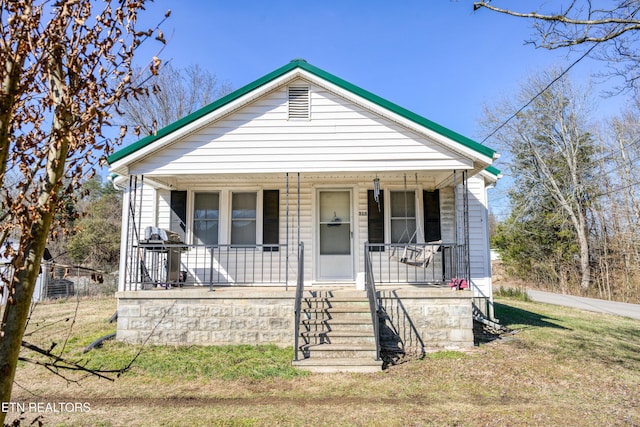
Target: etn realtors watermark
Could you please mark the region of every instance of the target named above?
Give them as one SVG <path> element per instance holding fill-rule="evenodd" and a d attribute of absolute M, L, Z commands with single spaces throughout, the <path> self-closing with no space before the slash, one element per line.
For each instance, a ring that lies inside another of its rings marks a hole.
<path fill-rule="evenodd" d="M 24 413 L 75 413 L 90 412 L 91 406 L 89 402 L 0 402 L 0 412 L 5 413 L 13 412 Z"/>

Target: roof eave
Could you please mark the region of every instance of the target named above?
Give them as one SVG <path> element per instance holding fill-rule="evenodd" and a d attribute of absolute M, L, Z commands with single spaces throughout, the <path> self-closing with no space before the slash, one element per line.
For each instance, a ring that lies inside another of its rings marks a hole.
<path fill-rule="evenodd" d="M 314 66 L 303 60 L 294 60 L 272 72 L 169 125 L 159 130 L 156 134 L 148 136 L 115 152 L 107 158 L 113 172 L 125 173 L 127 165 L 143 157 L 159 147 L 174 140 L 180 135 L 188 133 L 219 116 L 208 117 L 213 113 L 231 105 L 237 108 L 237 101 L 247 100 L 247 95 L 262 88 L 261 92 L 270 90 L 279 79 L 296 69 L 305 71 L 302 75 L 308 74 L 313 78 L 328 82 L 352 95 L 360 98 L 378 107 L 377 111 L 388 111 L 401 121 L 410 124 L 412 128 L 425 133 L 441 143 L 452 141 L 458 145 L 458 150 L 476 161 L 490 165 L 498 156 L 495 151 L 466 137 L 425 118 Z"/>

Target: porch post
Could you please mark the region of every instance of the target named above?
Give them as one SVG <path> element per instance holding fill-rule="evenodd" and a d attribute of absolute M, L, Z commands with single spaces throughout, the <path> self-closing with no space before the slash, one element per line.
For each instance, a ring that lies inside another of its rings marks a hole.
<path fill-rule="evenodd" d="M 454 192 L 453 196 L 454 204 L 454 242 L 456 245 L 459 243 L 458 238 L 458 201 L 457 196 L 458 192 L 457 187 L 457 172 L 455 169 L 453 172 L 453 188 Z M 457 276 L 457 270 L 456 273 Z"/>
<path fill-rule="evenodd" d="M 297 243 L 299 247 L 300 241 L 300 174 L 298 171 L 297 176 Z"/>
<path fill-rule="evenodd" d="M 300 256 L 304 257 L 304 251 L 300 249 L 300 211 L 300 172 L 297 172 L 297 236 L 298 260 L 297 265 L 299 270 L 302 268 L 302 271 L 297 271 L 296 277 L 298 281 L 302 278 L 302 283 L 304 283 L 304 268 L 300 266 L 304 266 L 304 260 L 300 260 Z"/>
<path fill-rule="evenodd" d="M 285 213 L 286 219 L 286 244 L 285 267 L 285 290 L 289 291 L 288 290 L 288 283 L 289 253 L 290 249 L 289 244 L 289 173 L 286 173 L 286 209 Z"/>
<path fill-rule="evenodd" d="M 470 245 L 469 234 L 469 200 L 468 177 L 468 172 L 466 169 L 463 173 L 463 205 L 464 237 L 464 241 L 465 249 L 464 247 L 465 263 L 465 278 L 471 290 L 470 271 L 470 250 L 469 243 Z"/>
<path fill-rule="evenodd" d="M 461 250 L 456 250 L 456 271 L 455 273 L 457 278 L 464 278 L 471 287 L 470 275 L 470 263 L 469 216 L 468 171 L 463 169 L 460 184 L 458 184 L 457 170 L 453 170 L 454 201 L 454 209 L 455 213 L 454 218 L 454 238 L 456 246 L 462 246 Z M 463 226 L 461 230 L 458 229 L 459 225 Z M 462 232 L 462 237 L 458 234 Z M 460 190 L 457 185 L 461 186 Z"/>
<path fill-rule="evenodd" d="M 124 290 L 139 290 L 138 287 L 140 275 L 140 255 L 136 247 L 140 240 L 141 220 L 141 210 L 143 199 L 143 176 L 138 183 L 138 176 L 129 176 L 129 184 L 127 190 L 127 196 L 123 201 L 123 228 L 121 236 L 121 253 L 123 259 L 120 260 L 120 270 L 123 277 L 120 281 L 119 289 Z M 138 200 L 138 188 L 140 188 L 140 194 Z M 136 215 L 138 215 L 138 220 L 136 224 Z"/>
<path fill-rule="evenodd" d="M 127 271 L 129 251 L 129 208 L 130 202 L 129 200 L 131 188 L 131 177 L 129 177 L 129 184 L 122 189 L 123 193 L 121 211 L 122 225 L 121 229 L 120 248 L 119 270 L 118 279 L 118 291 L 125 291 L 128 281 Z"/>
<path fill-rule="evenodd" d="M 137 176 L 129 176 L 129 182 L 126 191 L 126 198 L 123 198 L 123 210 L 122 214 L 123 220 L 123 227 L 121 235 L 121 252 L 122 256 L 120 262 L 120 266 L 121 276 L 119 286 L 119 290 L 138 290 L 132 289 L 132 285 L 135 283 L 135 279 L 133 263 L 133 255 L 134 233 L 136 229 L 135 218 L 136 202 Z"/>

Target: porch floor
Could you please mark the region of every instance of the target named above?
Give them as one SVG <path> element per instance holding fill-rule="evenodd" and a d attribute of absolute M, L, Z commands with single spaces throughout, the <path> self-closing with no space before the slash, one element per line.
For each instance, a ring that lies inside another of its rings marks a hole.
<path fill-rule="evenodd" d="M 276 296 L 294 298 L 296 288 L 294 284 L 287 287 L 283 285 L 254 286 L 250 285 L 215 285 L 211 287 L 207 286 L 188 286 L 167 288 L 161 287 L 132 291 L 118 291 L 115 297 L 126 297 L 134 295 L 151 299 L 156 298 L 218 298 L 224 295 L 226 297 L 242 298 L 243 295 L 250 299 L 258 298 L 262 295 L 271 297 Z M 381 292 L 388 292 L 401 289 L 403 292 L 422 293 L 426 296 L 432 296 L 429 291 L 458 293 L 463 291 L 455 291 L 447 284 L 439 284 L 430 283 L 426 284 L 376 284 L 376 291 Z M 355 284 L 329 284 L 324 283 L 304 286 L 304 292 L 328 291 L 327 290 L 340 292 L 349 291 L 357 291 Z"/>

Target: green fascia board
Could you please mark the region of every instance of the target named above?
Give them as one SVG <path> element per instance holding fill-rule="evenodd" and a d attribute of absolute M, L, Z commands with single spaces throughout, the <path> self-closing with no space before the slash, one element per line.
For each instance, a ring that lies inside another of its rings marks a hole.
<path fill-rule="evenodd" d="M 155 134 L 146 137 L 115 152 L 107 158 L 107 162 L 111 164 L 122 159 L 144 147 L 196 120 L 239 98 L 267 83 L 296 68 L 296 63 L 292 62 L 241 88 L 232 92 L 212 103 L 207 105 L 177 121 L 161 129 Z"/>
<path fill-rule="evenodd" d="M 495 151 L 466 137 L 410 111 L 314 66 L 301 59 L 296 59 L 253 82 L 239 89 L 161 129 L 155 134 L 146 137 L 115 152 L 107 158 L 108 163 L 112 164 L 128 156 L 190 123 L 210 113 L 297 68 L 302 69 L 337 86 L 420 125 L 459 143 L 483 155 L 493 159 Z"/>
<path fill-rule="evenodd" d="M 498 169 L 492 166 L 489 166 L 485 168 L 485 171 L 497 177 L 499 177 L 501 173 L 502 172 Z"/>
<path fill-rule="evenodd" d="M 377 105 L 395 113 L 405 118 L 461 144 L 464 146 L 473 150 L 492 159 L 495 154 L 495 151 L 466 137 L 410 111 L 374 94 L 314 66 L 304 62 L 299 65 L 303 69 L 367 100 Z"/>

